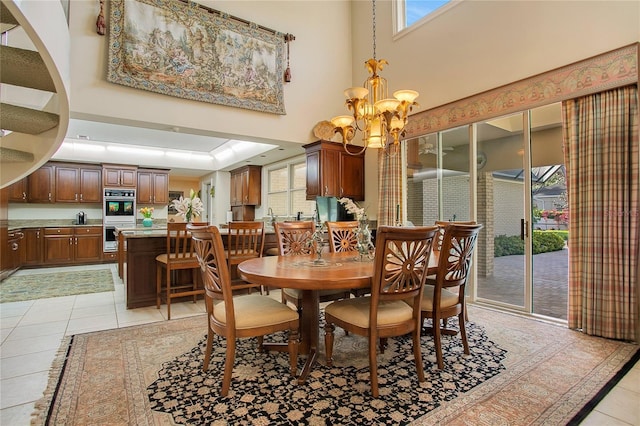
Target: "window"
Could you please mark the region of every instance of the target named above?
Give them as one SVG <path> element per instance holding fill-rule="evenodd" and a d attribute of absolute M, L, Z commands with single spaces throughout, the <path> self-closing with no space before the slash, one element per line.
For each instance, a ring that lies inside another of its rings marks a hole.
<path fill-rule="evenodd" d="M 315 202 L 306 200 L 306 158 L 299 158 L 293 159 L 286 163 L 282 163 L 271 168 L 267 172 L 268 185 L 267 200 L 267 212 L 270 207 L 274 215 L 282 217 L 287 217 L 292 218 L 296 217 L 298 212 L 302 212 L 302 216 L 310 217 L 314 214 L 315 206 Z"/>
<path fill-rule="evenodd" d="M 410 27 L 415 24 L 426 22 L 457 4 L 463 0 L 397 0 L 396 4 L 397 28 L 398 32 Z"/>

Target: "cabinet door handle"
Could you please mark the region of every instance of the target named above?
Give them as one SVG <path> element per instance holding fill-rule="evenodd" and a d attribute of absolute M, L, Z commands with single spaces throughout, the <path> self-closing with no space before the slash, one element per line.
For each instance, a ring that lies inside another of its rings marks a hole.
<path fill-rule="evenodd" d="M 70 238 L 69 241 L 70 241 L 70 245 L 73 245 L 73 238 Z"/>
<path fill-rule="evenodd" d="M 52 198 L 51 193 L 50 191 L 48 194 L 48 199 L 50 202 Z"/>
<path fill-rule="evenodd" d="M 76 192 L 75 197 L 75 201 L 78 201 L 78 195 Z"/>
<path fill-rule="evenodd" d="M 80 201 L 83 201 L 83 195 L 81 192 L 80 197 Z"/>
<path fill-rule="evenodd" d="M 13 244 L 12 242 L 11 249 L 13 251 L 17 251 L 19 249 L 19 245 L 18 244 L 14 242 Z"/>
<path fill-rule="evenodd" d="M 22 195 L 23 200 L 26 200 L 27 199 L 27 195 L 26 192 L 23 192 Z"/>

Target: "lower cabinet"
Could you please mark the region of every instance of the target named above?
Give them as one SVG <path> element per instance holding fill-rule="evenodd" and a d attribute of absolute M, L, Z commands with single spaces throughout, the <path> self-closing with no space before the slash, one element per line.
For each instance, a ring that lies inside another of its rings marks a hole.
<path fill-rule="evenodd" d="M 44 264 L 49 265 L 53 264 L 84 263 L 98 262 L 102 260 L 102 227 L 94 227 L 44 228 L 44 244 L 43 248 L 44 260 Z"/>
<path fill-rule="evenodd" d="M 24 238 L 22 246 L 22 253 L 21 264 L 26 266 L 39 265 L 44 262 L 43 253 L 43 230 L 40 228 L 25 228 L 23 230 Z"/>

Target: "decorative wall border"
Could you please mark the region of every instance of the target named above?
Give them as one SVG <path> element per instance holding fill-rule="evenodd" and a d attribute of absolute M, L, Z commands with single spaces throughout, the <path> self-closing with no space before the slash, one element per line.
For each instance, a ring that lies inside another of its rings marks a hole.
<path fill-rule="evenodd" d="M 410 116 L 406 131 L 406 140 L 422 135 L 452 128 L 569 99 L 575 98 L 638 82 L 638 54 L 640 42 L 529 78 L 425 111 Z"/>

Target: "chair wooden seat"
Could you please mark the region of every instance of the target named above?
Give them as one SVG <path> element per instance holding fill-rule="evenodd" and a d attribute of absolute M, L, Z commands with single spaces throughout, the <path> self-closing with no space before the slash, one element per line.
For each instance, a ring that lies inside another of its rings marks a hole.
<path fill-rule="evenodd" d="M 261 257 L 264 249 L 264 223 L 257 221 L 233 221 L 228 224 L 227 247 L 225 253 L 232 280 L 232 286 L 234 290 L 246 290 L 250 293 L 252 289 L 257 289 L 261 292 L 268 294 L 268 289 L 262 289 L 261 286 L 242 280 L 237 271 L 237 265 L 244 261 L 252 258 Z"/>
<path fill-rule="evenodd" d="M 205 289 L 205 302 L 207 310 L 207 340 L 203 367 L 203 371 L 208 371 L 213 347 L 213 339 L 216 334 L 226 339 L 226 352 L 221 391 L 221 396 L 227 396 L 230 389 L 236 349 L 236 339 L 240 338 L 257 337 L 259 344 L 262 348 L 263 336 L 280 331 L 288 331 L 288 341 L 287 348 L 289 353 L 290 373 L 294 378 L 297 373 L 297 362 L 299 346 L 299 314 L 289 307 L 267 296 L 256 294 L 234 296 L 229 268 L 219 230 L 214 226 L 193 226 L 189 225 Z M 213 375 L 219 374 L 216 370 Z"/>
<path fill-rule="evenodd" d="M 471 269 L 473 254 L 476 244 L 478 234 L 483 225 L 479 224 L 474 225 L 454 224 L 448 223 L 444 229 L 441 242 L 439 260 L 435 277 L 435 281 L 429 281 L 434 285 L 426 285 L 422 295 L 421 310 L 421 323 L 428 318 L 432 318 L 432 328 L 438 368 L 443 370 L 444 366 L 441 341 L 441 333 L 452 334 L 440 329 L 439 323 L 451 317 L 458 316 L 460 333 L 465 355 L 470 353 L 467 340 L 465 324 L 466 316 L 465 288 Z"/>
<path fill-rule="evenodd" d="M 376 240 L 376 253 L 371 291 L 371 295 L 333 302 L 325 307 L 325 344 L 327 365 L 332 366 L 333 362 L 332 358 L 335 326 L 339 326 L 347 331 L 368 337 L 370 378 L 372 396 L 378 397 L 377 353 L 376 344 L 380 338 L 382 348 L 384 339 L 411 333 L 413 340 L 413 353 L 419 382 L 425 381 L 420 344 L 421 314 L 420 308 L 424 284 L 437 227 L 391 227 L 383 226 L 378 229 Z"/>
<path fill-rule="evenodd" d="M 358 221 L 328 221 L 326 222 L 330 244 L 329 244 L 331 252 L 358 252 L 358 239 L 356 231 L 357 231 L 359 225 Z M 356 297 L 365 295 L 369 293 L 371 289 L 363 288 L 349 290 Z"/>
<path fill-rule="evenodd" d="M 315 223 L 311 221 L 297 221 L 295 222 L 277 222 L 275 225 L 275 231 L 278 244 L 279 253 L 281 256 L 302 255 L 311 255 L 313 248 L 310 242 L 315 229 Z M 300 311 L 302 304 L 302 294 L 301 290 L 283 287 L 281 293 L 281 297 L 282 303 L 291 303 Z M 322 303 L 351 297 L 348 289 L 342 290 L 321 290 L 319 293 L 319 301 Z"/>
<path fill-rule="evenodd" d="M 167 223 L 166 253 L 156 255 L 156 305 L 159 310 L 163 300 L 167 306 L 167 319 L 171 320 L 171 300 L 177 298 L 192 296 L 195 304 L 198 295 L 204 294 L 204 289 L 200 283 L 199 265 L 192 246 L 190 233 L 186 229 L 188 223 Z M 191 279 L 189 283 L 178 284 L 178 277 L 176 272 L 182 270 L 191 270 Z M 199 223 L 199 225 L 206 225 L 206 223 Z"/>

